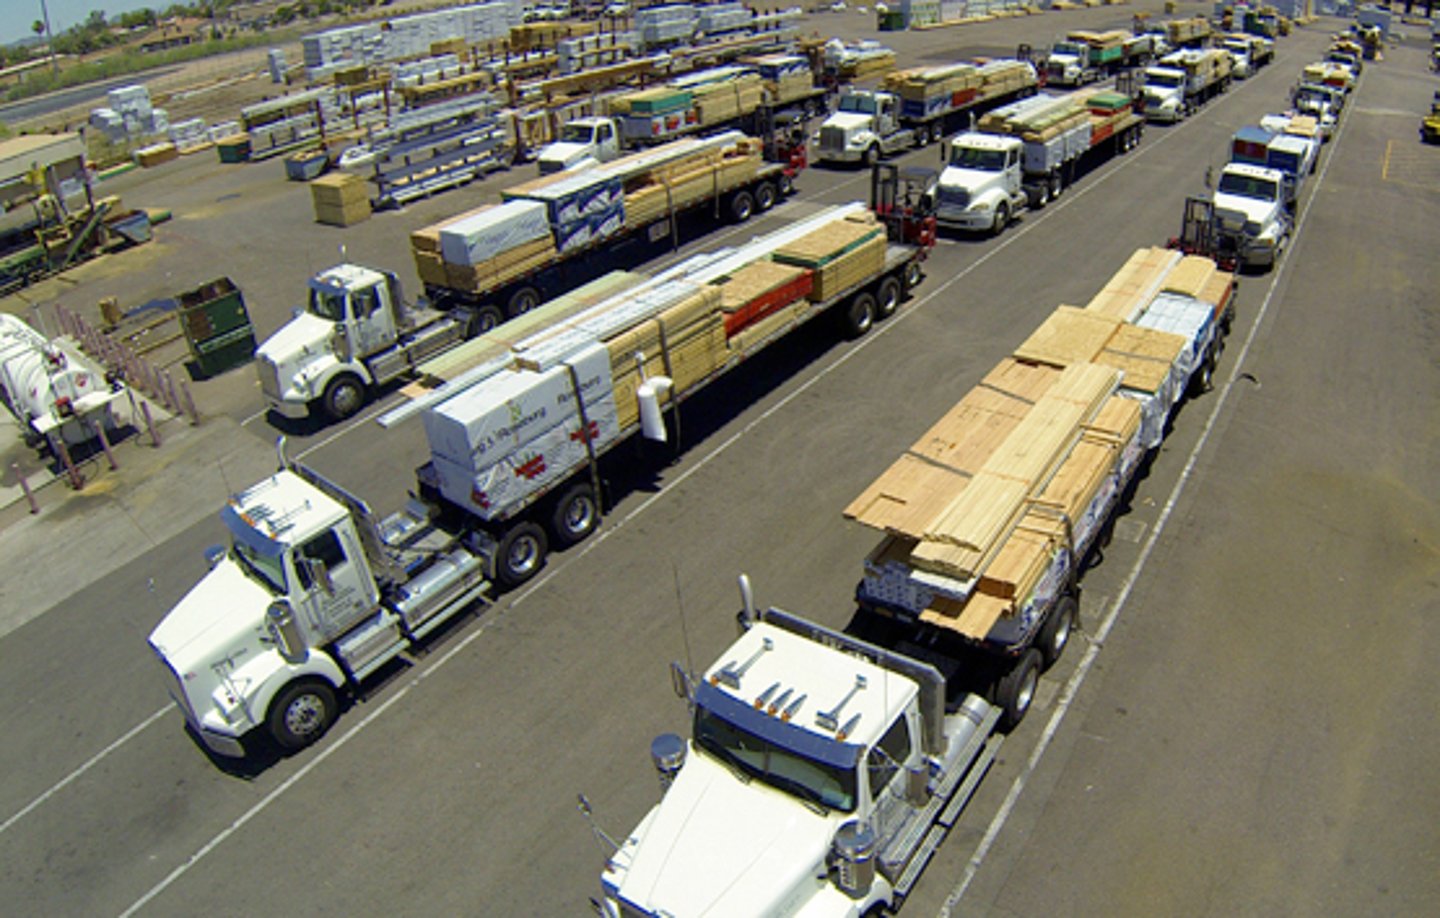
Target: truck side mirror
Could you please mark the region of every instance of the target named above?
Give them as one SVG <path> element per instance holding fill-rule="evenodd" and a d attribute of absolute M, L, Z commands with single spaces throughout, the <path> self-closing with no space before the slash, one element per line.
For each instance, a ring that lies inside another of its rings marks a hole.
<path fill-rule="evenodd" d="M 694 696 L 694 688 L 693 681 L 689 673 L 677 662 L 671 662 L 670 669 L 672 688 L 678 697 L 685 699 L 688 703 L 693 704 Z"/>
<path fill-rule="evenodd" d="M 209 568 L 213 569 L 219 565 L 224 559 L 229 551 L 224 544 L 215 544 L 204 549 L 203 555 Z"/>

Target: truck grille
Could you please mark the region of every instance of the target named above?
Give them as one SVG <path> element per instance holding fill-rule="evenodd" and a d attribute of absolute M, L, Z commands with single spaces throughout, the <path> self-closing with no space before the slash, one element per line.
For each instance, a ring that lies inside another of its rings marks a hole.
<path fill-rule="evenodd" d="M 968 189 L 940 186 L 938 190 L 938 204 L 942 206 L 949 206 L 961 208 L 967 208 L 970 203 L 970 195 Z"/>
<path fill-rule="evenodd" d="M 846 134 L 843 128 L 832 126 L 821 128 L 819 141 L 819 145 L 822 150 L 844 151 L 846 141 Z"/>
<path fill-rule="evenodd" d="M 279 383 L 278 368 L 269 358 L 258 355 L 254 362 L 259 380 L 262 394 L 279 399 L 281 395 Z"/>

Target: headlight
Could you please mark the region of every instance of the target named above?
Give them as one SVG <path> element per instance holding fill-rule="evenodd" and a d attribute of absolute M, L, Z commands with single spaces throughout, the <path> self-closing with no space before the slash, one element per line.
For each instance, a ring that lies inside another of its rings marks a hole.
<path fill-rule="evenodd" d="M 974 206 L 975 211 L 988 212 L 991 208 L 991 203 L 987 201 L 976 202 Z"/>

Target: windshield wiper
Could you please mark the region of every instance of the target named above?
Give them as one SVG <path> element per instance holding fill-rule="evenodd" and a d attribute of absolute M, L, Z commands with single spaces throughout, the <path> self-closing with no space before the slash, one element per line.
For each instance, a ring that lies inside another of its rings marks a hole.
<path fill-rule="evenodd" d="M 768 782 L 778 788 L 786 790 L 798 798 L 806 805 L 819 815 L 823 816 L 828 814 L 829 808 L 824 802 L 819 792 L 809 786 L 795 780 L 783 777 L 767 772 Z"/>

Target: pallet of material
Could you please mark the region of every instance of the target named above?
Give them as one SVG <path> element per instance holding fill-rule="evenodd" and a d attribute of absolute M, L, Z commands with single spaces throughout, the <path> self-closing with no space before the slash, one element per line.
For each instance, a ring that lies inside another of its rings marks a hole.
<path fill-rule="evenodd" d="M 1050 364 L 1061 367 L 1089 360 L 1102 350 L 1121 324 L 1121 320 L 1091 311 L 1063 305 L 1056 310 L 1013 352 L 1021 360 Z"/>
<path fill-rule="evenodd" d="M 477 293 L 498 288 L 553 262 L 558 257 L 554 241 L 549 235 L 514 246 L 485 261 L 469 264 L 444 261 L 446 285 L 453 288 Z"/>
<path fill-rule="evenodd" d="M 692 96 L 690 92 L 667 87 L 655 87 L 655 88 L 618 95 L 608 100 L 608 113 L 612 115 L 634 114 L 639 115 L 656 115 L 682 111 L 692 105 Z"/>
<path fill-rule="evenodd" d="M 1124 373 L 1123 384 L 1125 388 L 1155 394 L 1170 375 L 1177 359 L 1186 346 L 1186 340 L 1178 335 L 1126 324 L 1120 326 L 1105 347 L 1093 357 L 1094 361 L 1120 370 Z"/>
<path fill-rule="evenodd" d="M 174 143 L 163 142 L 137 149 L 134 154 L 135 162 L 144 168 L 148 168 L 160 165 L 178 158 L 179 153 Z"/>
<path fill-rule="evenodd" d="M 889 72 L 884 79 L 884 87 L 907 101 L 927 101 L 936 97 L 949 97 L 968 90 L 978 89 L 981 84 L 981 74 L 975 66 L 967 63 L 957 63 L 948 65 L 911 68 Z"/>
<path fill-rule="evenodd" d="M 624 340 L 606 344 L 612 351 L 612 376 L 615 401 L 622 429 L 639 422 L 636 392 L 644 380 L 638 369 L 634 356 L 636 352 L 645 354 L 645 371 L 648 376 L 666 375 L 672 379 L 672 389 L 660 397 L 661 404 L 667 403 L 672 396 L 683 394 L 715 371 L 728 357 L 723 317 L 715 313 L 681 328 L 666 327 L 662 319 L 651 319 L 631 331 Z M 662 355 L 660 344 L 660 328 L 665 330 L 665 349 Z"/>
<path fill-rule="evenodd" d="M 887 241 L 884 229 L 872 220 L 839 219 L 776 250 L 772 257 L 776 262 L 813 269 L 815 279 L 809 298 L 815 302 L 827 300 L 854 284 L 876 275 L 883 269 Z"/>
<path fill-rule="evenodd" d="M 371 206 L 368 194 L 368 184 L 362 176 L 345 173 L 334 173 L 318 177 L 309 183 L 316 221 L 330 225 L 349 226 L 367 219 L 371 214 Z"/>

